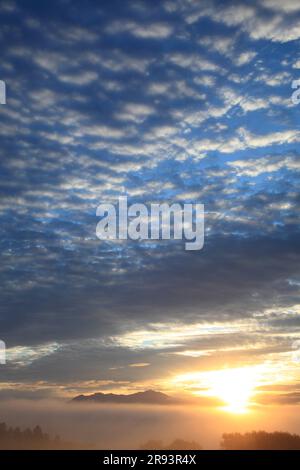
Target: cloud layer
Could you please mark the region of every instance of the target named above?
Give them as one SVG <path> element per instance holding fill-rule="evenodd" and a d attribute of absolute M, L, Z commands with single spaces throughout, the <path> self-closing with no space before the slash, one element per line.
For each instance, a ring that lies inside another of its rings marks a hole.
<path fill-rule="evenodd" d="M 221 366 L 228 362 L 284 361 L 284 354 L 291 354 L 299 331 L 299 109 L 291 102 L 291 81 L 296 78 L 300 13 L 298 2 L 267 0 L 246 5 L 242 2 L 199 2 L 185 0 L 159 3 L 114 1 L 106 5 L 58 0 L 42 6 L 34 2 L 1 2 L 1 79 L 7 83 L 7 105 L 1 105 L 0 150 L 1 182 L 0 216 L 1 220 L 1 298 L 0 337 L 7 343 L 9 363 L 0 371 L 4 389 L 21 384 L 24 392 L 44 389 L 51 395 L 59 383 L 63 394 L 83 388 L 137 388 L 159 384 L 181 370 Z M 185 252 L 181 242 L 99 242 L 95 234 L 97 205 L 102 202 L 115 202 L 119 195 L 128 195 L 130 202 L 204 202 L 206 213 L 206 237 L 204 250 L 193 254 Z M 138 363 L 149 364 L 144 367 L 129 367 Z M 227 348 L 223 361 L 219 354 Z"/>

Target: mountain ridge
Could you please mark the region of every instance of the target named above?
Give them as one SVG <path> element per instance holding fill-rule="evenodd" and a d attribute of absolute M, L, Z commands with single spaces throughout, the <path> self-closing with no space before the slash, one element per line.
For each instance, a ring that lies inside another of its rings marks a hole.
<path fill-rule="evenodd" d="M 90 395 L 84 395 L 82 394 L 75 397 L 71 400 L 71 403 L 111 403 L 134 404 L 170 404 L 175 403 L 175 400 L 166 394 L 152 390 L 146 390 L 146 391 L 129 394 L 120 394 L 97 392 Z"/>

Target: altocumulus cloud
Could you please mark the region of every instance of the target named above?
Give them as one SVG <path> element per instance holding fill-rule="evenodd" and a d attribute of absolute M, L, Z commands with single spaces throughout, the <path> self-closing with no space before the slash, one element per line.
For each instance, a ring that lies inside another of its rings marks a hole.
<path fill-rule="evenodd" d="M 291 339 L 298 333 L 299 277 L 299 130 L 297 108 L 289 100 L 297 61 L 300 11 L 298 2 L 269 0 L 245 6 L 244 2 L 205 2 L 181 1 L 101 3 L 57 0 L 47 4 L 6 0 L 0 6 L 1 24 L 2 78 L 7 84 L 7 104 L 1 107 L 1 192 L 0 207 L 1 229 L 1 307 L 0 334 L 10 350 L 10 361 L 0 374 L 3 384 L 27 383 L 37 390 L 42 380 L 49 395 L 53 386 L 64 383 L 65 392 L 87 386 L 93 378 L 103 388 L 116 386 L 137 387 L 139 383 L 155 383 L 178 367 L 208 367 L 217 352 L 227 347 L 226 360 L 237 361 L 233 350 L 240 347 L 245 361 L 291 351 Z M 95 209 L 100 202 L 115 202 L 120 195 L 127 195 L 131 202 L 199 201 L 206 206 L 206 243 L 203 251 L 190 255 L 176 242 L 99 242 L 95 235 Z M 206 334 L 208 325 L 217 323 L 219 329 Z M 280 339 L 278 332 L 286 332 L 290 337 Z M 284 312 L 293 307 L 292 319 Z M 148 367 L 129 367 L 141 363 Z M 184 332 L 178 340 L 178 328 Z M 171 332 L 167 341 L 165 331 Z"/>

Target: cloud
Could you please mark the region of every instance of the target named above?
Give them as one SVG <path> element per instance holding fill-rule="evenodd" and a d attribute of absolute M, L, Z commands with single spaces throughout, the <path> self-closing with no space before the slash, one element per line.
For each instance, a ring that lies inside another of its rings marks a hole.
<path fill-rule="evenodd" d="M 186 54 L 178 52 L 179 53 L 173 53 L 167 56 L 167 59 L 172 63 L 183 68 L 188 68 L 194 72 L 204 70 L 210 71 L 214 71 L 218 70 L 218 66 L 210 61 L 202 57 L 198 54 Z"/>
<path fill-rule="evenodd" d="M 132 21 L 115 21 L 108 25 L 105 30 L 109 34 L 128 33 L 138 38 L 147 39 L 153 39 L 157 40 L 166 38 L 170 36 L 173 31 L 173 27 L 167 23 L 163 23 L 159 22 L 147 24 L 136 23 Z"/>
<path fill-rule="evenodd" d="M 261 174 L 265 173 L 269 173 L 276 172 L 284 168 L 293 171 L 299 171 L 300 169 L 299 161 L 291 156 L 288 156 L 283 158 L 273 157 L 257 159 L 239 160 L 228 162 L 228 164 L 235 169 L 240 176 L 245 175 L 245 176 L 256 177 Z"/>
<path fill-rule="evenodd" d="M 283 3 L 278 0 L 264 0 L 263 3 L 264 6 L 271 9 L 276 10 L 287 12 L 289 13 L 290 12 L 294 13 L 295 12 L 299 12 L 300 9 L 297 0 L 289 0 Z"/>
<path fill-rule="evenodd" d="M 299 38 L 299 14 L 299 8 L 294 1 L 287 2 L 285 6 L 280 7 L 280 2 L 276 0 L 267 0 L 261 5 L 254 5 L 236 4 L 230 1 L 225 5 L 218 2 L 209 3 L 205 2 L 202 6 L 197 6 L 192 12 L 193 4 L 189 13 L 189 5 L 186 9 L 186 19 L 188 23 L 193 23 L 206 16 L 212 19 L 213 21 L 222 23 L 230 27 L 239 27 L 248 34 L 254 40 L 264 39 L 276 42 L 287 42 L 295 40 Z M 264 7 L 268 9 L 267 13 Z M 290 15 L 292 12 L 294 16 Z"/>
<path fill-rule="evenodd" d="M 81 75 L 76 75 L 60 74 L 59 79 L 63 82 L 69 83 L 77 85 L 85 85 L 97 80 L 98 76 L 98 74 L 94 72 L 90 72 L 86 71 L 85 72 L 80 74 Z"/>

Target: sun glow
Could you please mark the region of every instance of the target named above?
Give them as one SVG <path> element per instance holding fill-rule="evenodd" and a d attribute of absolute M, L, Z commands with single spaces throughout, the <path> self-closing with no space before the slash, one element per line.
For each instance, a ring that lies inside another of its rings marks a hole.
<path fill-rule="evenodd" d="M 243 368 L 215 371 L 213 371 L 207 374 L 207 384 L 209 388 L 209 394 L 217 397 L 224 401 L 225 405 L 224 410 L 235 413 L 246 413 L 250 404 L 251 398 L 253 396 L 255 387 L 258 385 L 260 372 L 256 369 L 258 368 L 250 367 L 248 368 Z"/>
<path fill-rule="evenodd" d="M 262 376 L 262 368 L 258 366 L 245 367 L 232 369 L 225 369 L 198 373 L 194 373 L 182 375 L 175 378 L 175 383 L 180 384 L 184 384 L 192 389 L 199 388 L 194 394 L 200 397 L 205 396 L 220 399 L 224 404 L 223 410 L 238 414 L 249 412 L 249 407 L 251 403 L 251 399 L 254 395 L 256 387 L 260 385 L 260 381 Z"/>

